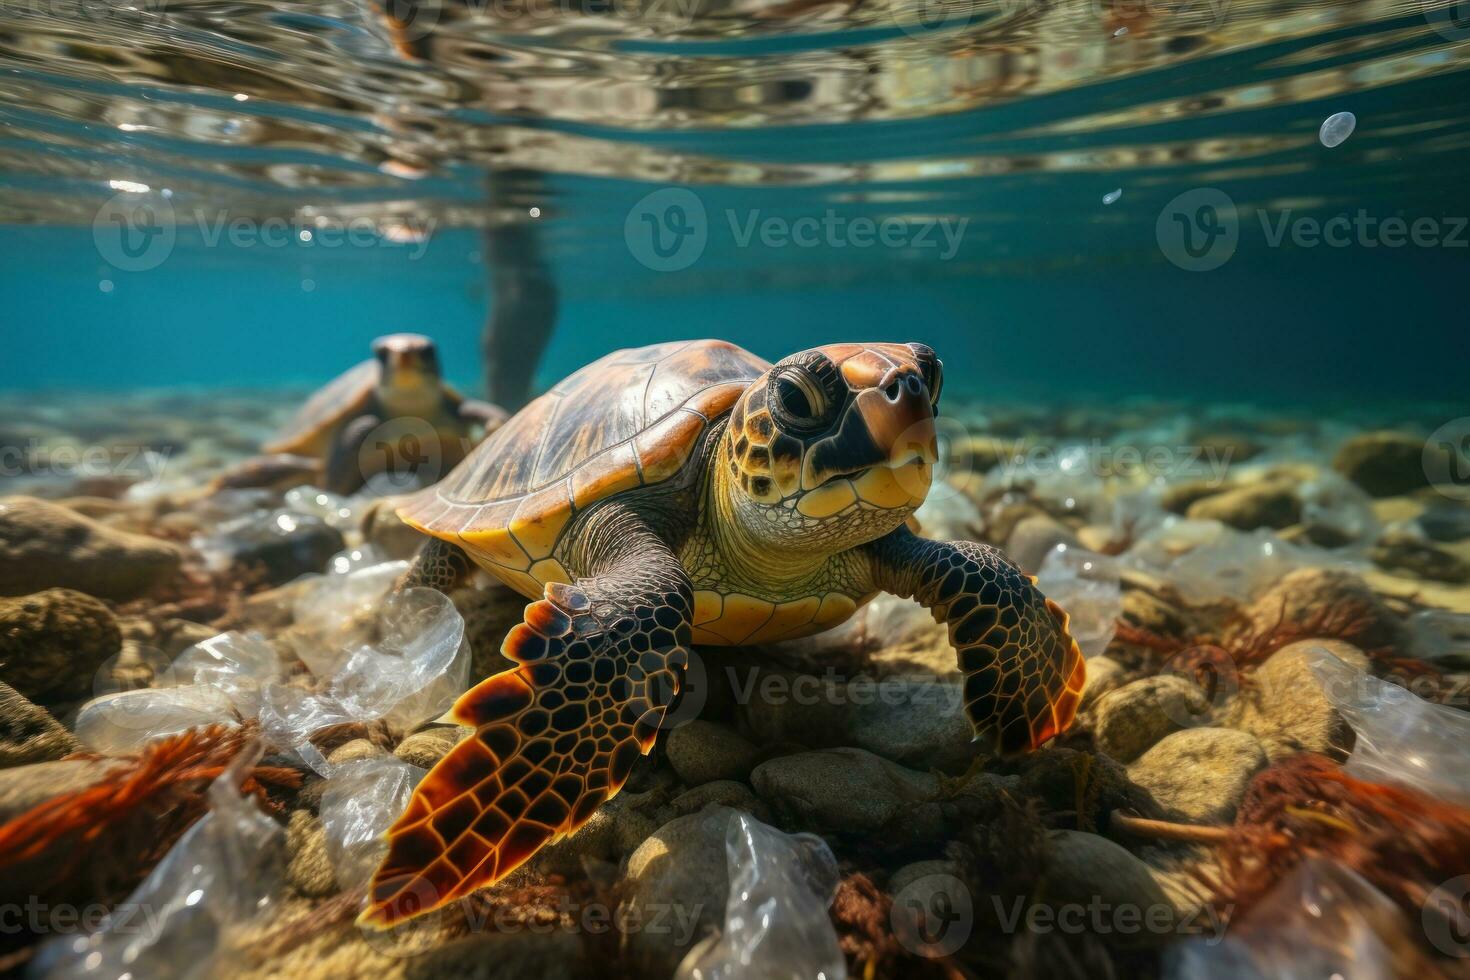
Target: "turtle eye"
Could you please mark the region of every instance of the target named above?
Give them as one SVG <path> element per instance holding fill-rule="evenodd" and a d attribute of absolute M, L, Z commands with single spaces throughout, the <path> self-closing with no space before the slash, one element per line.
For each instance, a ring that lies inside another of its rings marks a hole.
<path fill-rule="evenodd" d="M 909 343 L 909 347 L 913 351 L 922 376 L 930 396 L 931 405 L 936 415 L 943 382 L 943 370 L 941 362 L 932 348 L 922 343 Z"/>
<path fill-rule="evenodd" d="M 835 369 L 827 372 L 821 371 L 821 364 L 790 363 L 778 366 L 772 375 L 767 394 L 768 405 L 776 421 L 784 428 L 800 432 L 813 432 L 826 427 L 835 416 L 841 400 L 841 392 L 834 390 L 833 382 L 837 381 Z M 831 362 L 821 358 L 830 368 Z"/>

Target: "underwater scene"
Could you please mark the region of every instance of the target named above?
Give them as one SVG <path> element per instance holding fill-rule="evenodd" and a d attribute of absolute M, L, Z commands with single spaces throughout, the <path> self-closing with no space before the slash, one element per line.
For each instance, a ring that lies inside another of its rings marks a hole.
<path fill-rule="evenodd" d="M 1470 975 L 1470 382 L 1464 294 L 1470 271 L 1470 6 L 1438 0 L 0 0 L 0 975 L 33 978 L 639 978 L 701 980 L 1457 978 Z"/>

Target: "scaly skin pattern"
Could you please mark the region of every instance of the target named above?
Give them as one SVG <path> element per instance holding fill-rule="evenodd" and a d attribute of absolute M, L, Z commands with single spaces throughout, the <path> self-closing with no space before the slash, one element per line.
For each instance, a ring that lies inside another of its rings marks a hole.
<path fill-rule="evenodd" d="M 573 831 L 622 786 L 637 755 L 648 752 L 680 682 L 690 643 L 745 644 L 802 635 L 838 624 L 880 590 L 916 599 L 947 625 L 965 680 L 965 706 L 978 734 L 989 734 L 1004 752 L 1034 748 L 1069 727 L 1084 683 L 1083 659 L 1067 629 L 1067 616 L 997 551 L 971 542 L 936 542 L 917 537 L 904 526 L 927 492 L 936 452 L 932 414 L 941 376 L 934 353 L 918 345 L 837 345 L 781 361 L 740 395 L 725 420 L 714 420 L 675 479 L 616 493 L 577 510 L 545 561 L 505 577 L 513 585 L 535 584 L 542 592 L 503 641 L 502 652 L 518 665 L 483 682 L 459 699 L 452 717 L 477 730 L 429 772 L 389 835 L 390 846 L 360 921 L 380 929 L 446 904 L 504 877 L 548 841 Z M 452 588 L 476 562 L 493 573 L 501 566 L 444 538 L 433 541 L 403 583 Z"/>

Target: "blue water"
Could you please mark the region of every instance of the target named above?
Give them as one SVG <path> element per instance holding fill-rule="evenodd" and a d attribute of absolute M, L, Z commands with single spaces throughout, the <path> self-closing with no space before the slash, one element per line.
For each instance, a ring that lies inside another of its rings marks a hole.
<path fill-rule="evenodd" d="M 626 14 L 525 24 L 476 17 L 447 6 L 421 44 L 398 47 L 370 5 L 332 3 L 312 9 L 265 1 L 127 13 L 18 8 L 0 13 L 12 30 L 0 54 L 0 304 L 7 387 L 63 389 L 316 384 L 364 356 L 369 339 L 389 330 L 422 330 L 440 341 L 448 374 L 473 391 L 482 375 L 478 336 L 493 297 L 479 225 L 527 227 L 559 295 L 560 318 L 535 380 L 542 387 L 610 348 L 681 337 L 726 336 L 768 356 L 840 339 L 924 339 L 944 355 L 953 391 L 1051 401 L 1130 397 L 1350 404 L 1407 399 L 1463 400 L 1463 284 L 1470 262 L 1466 37 L 1449 4 L 1387 2 L 1116 5 L 949 5 L 937 30 L 907 3 L 741 16 L 685 5 L 690 19 L 662 27 Z M 179 220 L 168 258 L 143 270 L 122 269 L 105 242 L 110 207 L 164 207 Z M 762 237 L 765 223 L 821 222 L 898 221 L 904 234 L 946 221 L 962 234 L 888 246 Z M 1430 224 L 1433 243 L 1292 241 L 1299 224 L 1358 216 Z M 1192 221 L 1197 246 L 1214 249 L 1221 227 L 1187 195 L 1222 193 L 1235 207 L 1236 240 L 1221 264 L 1191 272 L 1169 255 L 1175 221 Z M 677 251 L 691 238 L 687 212 L 644 203 L 663 193 L 694 195 L 701 244 L 694 259 L 662 272 L 648 266 L 653 233 Z M 376 234 L 349 248 L 298 240 L 315 215 L 372 222 Z M 276 245 L 204 239 L 218 215 L 289 230 Z M 1346 110 L 1358 118 L 1354 135 L 1331 150 L 1316 139 L 1322 119 Z M 394 234 L 396 220 L 430 234 Z"/>

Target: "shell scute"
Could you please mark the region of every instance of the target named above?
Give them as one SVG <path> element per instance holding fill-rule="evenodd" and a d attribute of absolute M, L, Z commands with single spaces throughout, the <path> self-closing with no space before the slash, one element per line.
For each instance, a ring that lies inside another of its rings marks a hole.
<path fill-rule="evenodd" d="M 553 551 L 574 512 L 620 492 L 670 479 L 689 463 L 709 422 L 728 412 L 745 388 L 770 366 L 764 360 L 726 341 L 679 341 L 618 351 L 582 368 L 539 397 L 473 450 L 442 482 L 408 498 L 397 511 L 405 521 L 422 531 L 481 552 L 497 567 L 522 573 L 503 577 L 517 589 L 537 578 L 535 570 Z"/>

